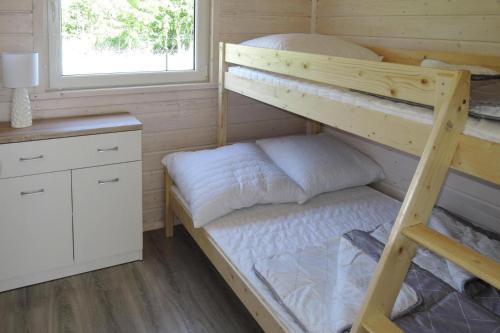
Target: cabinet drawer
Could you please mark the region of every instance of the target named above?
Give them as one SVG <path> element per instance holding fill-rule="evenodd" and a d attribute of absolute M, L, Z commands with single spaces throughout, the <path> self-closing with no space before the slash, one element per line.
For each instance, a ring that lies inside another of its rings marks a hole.
<path fill-rule="evenodd" d="M 70 171 L 0 180 L 0 280 L 8 279 L 73 264 L 72 216 L 71 205 L 71 178 Z"/>
<path fill-rule="evenodd" d="M 73 210 L 75 262 L 80 263 L 133 251 L 138 251 L 142 249 L 142 192 L 141 161 L 121 164 L 77 170 L 72 173 L 73 185 Z"/>
<path fill-rule="evenodd" d="M 64 170 L 75 169 L 101 165 L 141 160 L 141 131 L 124 132 L 67 138 L 0 145 L 0 178 L 5 178 L 43 173 Z"/>

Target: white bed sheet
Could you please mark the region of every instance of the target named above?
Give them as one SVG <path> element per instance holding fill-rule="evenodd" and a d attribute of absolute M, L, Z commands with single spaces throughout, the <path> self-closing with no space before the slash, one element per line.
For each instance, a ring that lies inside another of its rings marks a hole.
<path fill-rule="evenodd" d="M 263 82 L 270 84 L 300 91 L 306 93 L 327 98 L 361 107 L 364 107 L 381 112 L 398 116 L 411 120 L 428 124 L 433 124 L 433 112 L 425 108 L 392 101 L 358 93 L 342 88 L 324 84 L 294 78 L 286 76 L 239 66 L 234 66 L 229 68 L 229 72 L 237 76 Z M 469 117 L 464 133 L 468 135 L 495 142 L 500 143 L 500 122 Z"/>
<path fill-rule="evenodd" d="M 278 254 L 287 252 L 292 253 L 298 250 L 312 246 L 319 246 L 332 239 L 354 229 L 369 231 L 381 224 L 394 220 L 401 203 L 369 187 L 357 187 L 340 191 L 327 193 L 316 197 L 304 204 L 262 205 L 236 211 L 217 220 L 204 227 L 210 236 L 257 291 L 267 304 L 282 321 L 290 332 L 302 332 L 285 310 L 273 297 L 271 293 L 267 288 L 256 276 L 252 268 L 257 261 Z"/>

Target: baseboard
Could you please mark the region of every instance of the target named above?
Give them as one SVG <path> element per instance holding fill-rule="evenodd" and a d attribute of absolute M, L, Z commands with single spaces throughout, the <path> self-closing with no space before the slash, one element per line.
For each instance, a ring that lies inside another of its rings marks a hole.
<path fill-rule="evenodd" d="M 142 260 L 142 250 L 135 251 L 117 255 L 79 264 L 75 264 L 67 267 L 59 268 L 52 270 L 6 280 L 0 282 L 0 292 L 49 281 L 86 272 L 92 271 L 117 265 L 135 261 Z"/>
<path fill-rule="evenodd" d="M 144 224 L 143 228 L 143 232 L 153 231 L 154 230 L 163 229 L 164 227 L 164 221 L 155 221 L 157 222 L 152 222 Z M 179 225 L 181 224 L 179 220 L 176 217 L 174 220 L 174 225 Z"/>
<path fill-rule="evenodd" d="M 146 232 L 160 229 L 164 228 L 164 222 L 162 221 L 155 221 L 157 222 L 153 222 L 145 223 L 143 227 L 143 232 Z"/>

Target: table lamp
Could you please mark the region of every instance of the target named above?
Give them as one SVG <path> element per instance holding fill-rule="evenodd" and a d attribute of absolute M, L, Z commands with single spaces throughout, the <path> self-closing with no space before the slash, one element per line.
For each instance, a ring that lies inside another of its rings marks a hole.
<path fill-rule="evenodd" d="M 12 105 L 11 118 L 11 126 L 14 128 L 22 128 L 32 126 L 32 118 L 31 105 L 28 92 L 28 88 L 39 85 L 38 62 L 38 53 L 8 53 L 2 53 L 2 63 L 4 88 L 15 88 Z"/>

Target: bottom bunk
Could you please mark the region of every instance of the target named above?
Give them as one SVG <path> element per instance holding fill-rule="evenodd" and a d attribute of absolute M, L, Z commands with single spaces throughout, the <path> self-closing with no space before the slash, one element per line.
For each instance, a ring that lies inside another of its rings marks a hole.
<path fill-rule="evenodd" d="M 167 198 L 170 210 L 167 214 L 170 220 L 176 215 L 257 321 L 266 332 L 300 332 L 307 331 L 330 332 L 323 327 L 311 328 L 303 314 L 296 314 L 296 306 L 302 302 L 303 310 L 315 304 L 307 303 L 308 297 L 291 305 L 279 297 L 280 293 L 272 289 L 274 283 L 280 283 L 279 279 L 266 284 L 257 276 L 255 266 L 268 260 L 284 254 L 295 254 L 307 248 L 320 247 L 333 239 L 344 236 L 375 259 L 380 255 L 387 233 L 399 210 L 401 203 L 367 186 L 356 187 L 318 195 L 304 204 L 259 205 L 235 211 L 216 220 L 201 228 L 194 228 L 188 205 L 167 174 Z M 449 285 L 453 283 L 454 270 L 448 272 L 448 284 L 431 273 L 436 262 L 431 262 L 431 266 L 425 270 L 414 264 L 406 280 L 419 296 L 418 303 L 411 304 L 396 323 L 409 332 L 443 332 L 448 331 L 467 332 L 472 328 L 476 331 L 493 331 L 500 327 L 499 310 L 500 299 L 497 290 L 487 286 L 478 281 L 462 277 L 463 292 L 458 292 Z M 439 222 L 451 219 L 444 213 L 438 210 L 432 220 Z M 425 254 L 419 263 L 425 267 Z M 491 247 L 490 251 L 499 251 L 498 247 Z M 478 239 L 467 237 L 474 243 Z M 439 271 L 435 274 L 445 278 Z M 366 233 L 374 230 L 373 234 Z"/>

